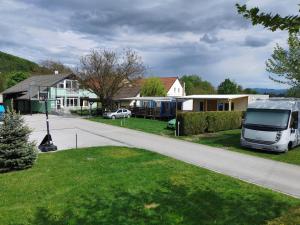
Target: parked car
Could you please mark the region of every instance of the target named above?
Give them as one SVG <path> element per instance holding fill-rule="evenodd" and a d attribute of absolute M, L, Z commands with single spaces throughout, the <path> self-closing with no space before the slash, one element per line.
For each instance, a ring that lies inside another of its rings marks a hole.
<path fill-rule="evenodd" d="M 2 122 L 4 118 L 5 112 L 5 108 L 2 103 L 1 105 L 0 103 L 0 122 Z"/>
<path fill-rule="evenodd" d="M 173 120 L 168 121 L 167 128 L 172 129 L 176 129 L 176 119 L 171 119 Z"/>
<path fill-rule="evenodd" d="M 117 111 L 105 112 L 103 115 L 104 118 L 114 119 L 119 118 L 130 118 L 131 116 L 131 111 L 127 109 L 123 108 L 118 108 L 120 109 L 115 110 Z"/>

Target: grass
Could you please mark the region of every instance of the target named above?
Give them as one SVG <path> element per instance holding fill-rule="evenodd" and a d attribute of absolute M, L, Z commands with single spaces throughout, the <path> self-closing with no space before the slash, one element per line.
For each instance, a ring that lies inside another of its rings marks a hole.
<path fill-rule="evenodd" d="M 281 153 L 262 151 L 245 148 L 240 146 L 240 142 L 241 130 L 237 129 L 237 130 L 222 131 L 220 132 L 208 134 L 204 134 L 186 137 L 181 137 L 185 140 L 191 141 L 197 143 L 230 150 L 266 158 L 283 162 L 300 165 L 300 147 L 296 148 L 286 153 Z"/>
<path fill-rule="evenodd" d="M 166 128 L 168 122 L 164 121 L 156 120 L 140 118 L 134 118 L 134 117 L 123 119 L 114 119 L 116 120 L 101 118 L 103 117 L 93 117 L 89 119 L 96 122 L 99 122 L 112 125 L 125 127 L 131 129 L 142 131 L 146 132 L 151 133 L 168 136 L 173 135 L 174 137 L 174 131 Z"/>
<path fill-rule="evenodd" d="M 181 139 L 197 143 L 221 148 L 238 152 L 266 158 L 279 161 L 293 164 L 300 165 L 300 147 L 296 148 L 292 150 L 287 153 L 279 153 L 260 151 L 244 148 L 240 146 L 240 130 L 232 130 L 228 131 L 191 136 L 184 136 L 179 138 Z M 126 120 L 125 125 L 122 123 L 123 127 L 161 135 L 169 136 L 170 137 L 174 137 L 174 131 L 166 129 L 167 123 L 166 121 L 153 120 L 141 118 L 130 118 Z M 89 120 L 108 124 L 112 125 L 121 126 L 121 119 L 112 120 L 108 119 L 104 119 L 100 117 L 94 117 Z"/>
<path fill-rule="evenodd" d="M 144 224 L 184 224 L 188 225 L 209 224 L 245 224 L 296 224 L 300 224 L 300 200 L 197 167 L 154 153 L 138 149 L 133 149 L 122 147 L 101 147 L 95 148 L 63 151 L 55 153 L 41 154 L 36 165 L 31 169 L 4 174 L 0 174 L 0 225 L 28 224 L 37 225 L 61 225 L 70 224 L 74 225 L 113 224 Z"/>

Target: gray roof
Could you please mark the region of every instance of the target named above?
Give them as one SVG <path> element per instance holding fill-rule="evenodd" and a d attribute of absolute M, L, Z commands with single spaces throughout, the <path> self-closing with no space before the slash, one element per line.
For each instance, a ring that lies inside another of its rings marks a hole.
<path fill-rule="evenodd" d="M 9 88 L 2 92 L 2 94 L 10 94 L 17 93 L 28 92 L 30 88 L 30 86 L 43 87 L 49 87 L 54 85 L 62 80 L 67 78 L 70 76 L 74 76 L 74 74 L 52 74 L 50 75 L 40 75 L 32 76 L 22 81 L 14 86 Z"/>

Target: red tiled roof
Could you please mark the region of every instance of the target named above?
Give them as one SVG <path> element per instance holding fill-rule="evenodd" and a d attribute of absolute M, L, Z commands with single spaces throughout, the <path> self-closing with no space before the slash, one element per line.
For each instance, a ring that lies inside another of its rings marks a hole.
<path fill-rule="evenodd" d="M 162 82 L 167 92 L 168 91 L 169 91 L 172 86 L 174 83 L 178 78 L 176 77 L 160 77 L 160 79 Z"/>
<path fill-rule="evenodd" d="M 141 88 L 146 78 L 142 79 L 140 79 L 135 81 L 134 83 L 130 85 L 126 85 L 115 95 L 114 99 L 125 98 L 132 97 L 136 97 L 136 96 L 141 90 Z M 178 78 L 176 77 L 159 77 L 167 92 L 168 92 L 174 83 Z"/>

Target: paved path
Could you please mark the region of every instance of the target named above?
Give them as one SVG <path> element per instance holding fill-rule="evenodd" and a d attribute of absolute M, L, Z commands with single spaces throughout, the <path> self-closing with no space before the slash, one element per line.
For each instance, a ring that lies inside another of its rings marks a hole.
<path fill-rule="evenodd" d="M 300 166 L 293 165 L 230 151 L 198 144 L 132 130 L 108 125 L 94 122 L 78 118 L 65 118 L 54 116 L 50 116 L 50 126 L 52 138 L 59 149 L 75 148 L 75 135 L 77 132 L 78 138 L 78 147 L 100 146 L 111 145 L 135 147 L 149 150 L 208 169 L 246 181 L 300 198 Z M 35 115 L 33 116 L 25 116 L 26 121 L 33 130 L 33 134 L 31 135 L 31 139 L 40 142 L 45 134 L 45 120 L 44 115 Z"/>

